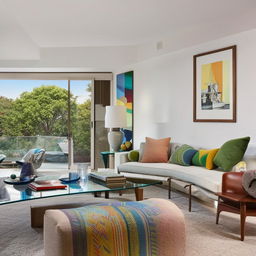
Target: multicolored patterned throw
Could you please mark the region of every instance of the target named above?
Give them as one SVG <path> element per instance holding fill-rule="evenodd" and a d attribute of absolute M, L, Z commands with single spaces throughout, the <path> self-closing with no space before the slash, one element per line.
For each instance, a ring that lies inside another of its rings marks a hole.
<path fill-rule="evenodd" d="M 159 221 L 159 217 L 165 219 L 166 213 L 166 209 L 165 204 L 170 203 L 164 200 L 158 206 L 154 205 L 154 201 L 148 200 L 141 202 L 118 202 L 93 206 L 62 210 L 68 218 L 71 224 L 73 241 L 73 255 L 78 256 L 149 256 L 166 255 L 161 253 L 167 242 L 168 244 L 168 237 L 169 231 L 165 232 L 166 229 L 163 221 Z"/>

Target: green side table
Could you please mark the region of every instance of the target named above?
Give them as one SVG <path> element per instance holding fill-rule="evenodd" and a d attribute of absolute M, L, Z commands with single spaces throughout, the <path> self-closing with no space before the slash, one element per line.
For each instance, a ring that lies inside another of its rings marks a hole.
<path fill-rule="evenodd" d="M 107 168 L 109 168 L 109 158 L 111 157 L 115 158 L 114 157 L 115 152 L 111 151 L 103 151 L 105 152 L 100 152 L 101 155 L 104 163 L 104 167 Z"/>

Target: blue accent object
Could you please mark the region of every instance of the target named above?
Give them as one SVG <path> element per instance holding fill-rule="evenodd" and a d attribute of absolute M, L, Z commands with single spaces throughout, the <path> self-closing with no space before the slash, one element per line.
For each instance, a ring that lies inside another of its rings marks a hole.
<path fill-rule="evenodd" d="M 77 172 L 69 172 L 69 179 L 72 180 L 77 179 L 79 176 Z"/>
<path fill-rule="evenodd" d="M 35 180 L 35 176 L 31 176 L 33 177 L 24 177 L 22 181 L 21 179 L 19 180 L 14 180 L 10 178 L 5 179 L 4 181 L 6 184 L 13 185 L 22 185 L 27 184 L 34 181 Z"/>
<path fill-rule="evenodd" d="M 34 153 L 39 153 L 43 150 L 39 148 L 35 148 L 34 151 Z"/>
<path fill-rule="evenodd" d="M 81 191 L 82 188 L 80 184 L 78 183 L 80 182 L 70 182 L 72 183 L 68 183 L 70 184 L 68 185 L 70 189 L 80 189 Z"/>
<path fill-rule="evenodd" d="M 58 179 L 64 183 L 71 183 L 79 180 L 80 178 L 80 176 L 78 176 L 78 177 L 70 179 L 69 177 L 62 178 Z"/>
<path fill-rule="evenodd" d="M 25 161 L 22 165 L 22 167 L 20 175 L 20 180 L 22 180 L 28 176 L 30 176 L 34 174 L 34 170 L 32 165 L 31 163 L 27 163 Z"/>
<path fill-rule="evenodd" d="M 122 143 L 126 142 L 127 141 L 132 141 L 133 135 L 133 131 L 126 129 L 121 129 L 121 132 L 122 130 L 124 134 L 124 138 Z"/>
<path fill-rule="evenodd" d="M 107 168 L 109 168 L 109 155 L 114 155 L 114 152 L 109 151 L 105 151 L 100 153 L 102 157 L 104 163 L 104 167 Z"/>

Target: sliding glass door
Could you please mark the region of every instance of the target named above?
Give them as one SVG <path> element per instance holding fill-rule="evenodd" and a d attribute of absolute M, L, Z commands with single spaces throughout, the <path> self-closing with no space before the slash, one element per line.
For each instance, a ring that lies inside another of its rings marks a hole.
<path fill-rule="evenodd" d="M 0 98 L 0 153 L 6 155 L 6 161 L 12 161 L 21 160 L 24 155 L 30 150 L 36 148 L 42 148 L 46 150 L 45 159 L 40 168 L 46 170 L 60 169 L 64 170 L 69 168 L 78 162 L 90 162 L 90 139 L 91 81 L 85 80 L 81 81 L 71 80 L 0 80 L 0 88 L 2 88 Z"/>
<path fill-rule="evenodd" d="M 69 100 L 70 118 L 68 127 L 70 128 L 69 135 L 69 139 L 70 147 L 69 145 L 70 153 L 70 167 L 78 163 L 91 163 L 91 131 L 90 127 L 91 121 L 91 105 L 92 81 L 86 80 L 71 80 L 69 83 L 69 88 L 70 94 Z"/>
<path fill-rule="evenodd" d="M 21 160 L 29 150 L 37 148 L 42 148 L 46 150 L 45 161 L 40 167 L 44 169 L 66 169 L 68 166 L 68 152 L 64 152 L 59 145 L 67 142 L 67 138 L 68 130 L 67 126 L 68 118 L 68 82 L 64 80 L 0 80 L 0 86 L 2 89 L 0 95 L 0 103 L 1 107 L 0 120 L 0 129 L 1 133 L 0 142 L 0 152 L 6 156 L 6 160 L 12 161 Z"/>
<path fill-rule="evenodd" d="M 41 148 L 46 150 L 44 161 L 40 167 L 41 171 L 58 171 L 62 170 L 75 169 L 78 163 L 91 163 L 92 170 L 104 166 L 100 157 L 100 152 L 108 150 L 107 131 L 104 127 L 104 120 L 105 106 L 110 105 L 111 101 L 110 97 L 112 73 L 0 73 L 0 153 L 6 156 L 5 161 L 14 161 L 22 159 L 25 154 L 32 149 Z"/>

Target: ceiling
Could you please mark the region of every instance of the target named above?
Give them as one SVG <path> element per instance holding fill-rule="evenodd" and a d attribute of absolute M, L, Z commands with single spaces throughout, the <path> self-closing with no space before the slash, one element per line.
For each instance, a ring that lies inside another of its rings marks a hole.
<path fill-rule="evenodd" d="M 17 0 L 0 0 L 0 38 L 6 38 L 10 37 L 13 41 L 17 33 L 17 39 L 26 37 L 31 42 L 41 48 L 46 47 L 74 47 L 107 46 L 139 45 L 158 41 L 169 37 L 175 44 L 175 40 L 176 35 L 186 34 L 189 31 L 196 31 L 195 37 L 203 33 L 204 37 L 208 36 L 212 38 L 217 37 L 219 31 L 228 34 L 256 28 L 256 0 L 250 0 L 133 0 Z M 189 40 L 189 38 L 183 37 L 183 40 Z M 187 34 L 191 37 L 191 33 Z"/>

